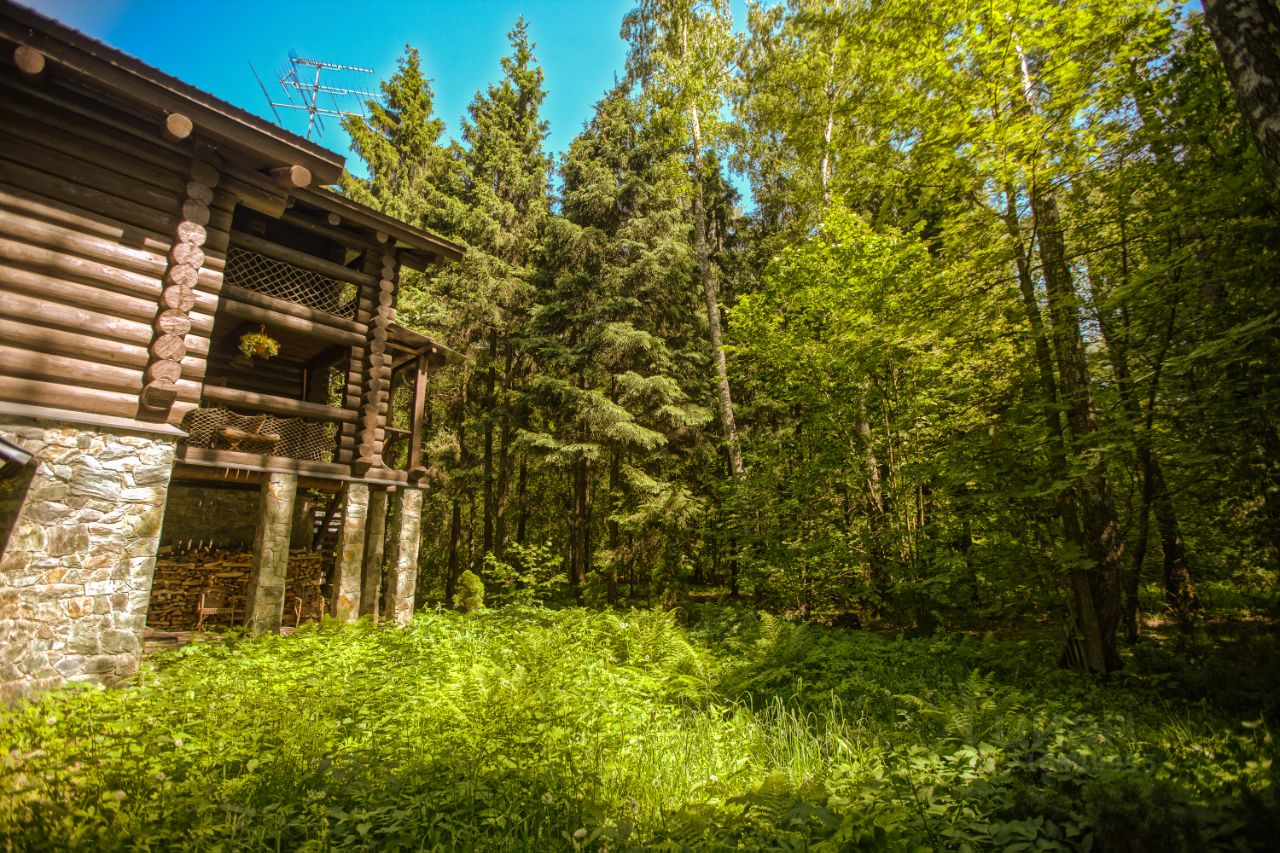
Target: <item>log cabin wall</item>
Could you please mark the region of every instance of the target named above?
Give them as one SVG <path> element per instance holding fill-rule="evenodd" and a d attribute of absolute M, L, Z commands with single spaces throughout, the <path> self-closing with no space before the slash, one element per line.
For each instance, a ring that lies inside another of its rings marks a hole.
<path fill-rule="evenodd" d="M 175 386 L 175 404 L 159 420 L 176 424 L 199 401 L 235 198 L 204 183 L 216 180 L 196 143 L 165 143 L 159 130 L 75 90 L 71 84 L 50 80 L 27 81 L 11 67 L 0 69 L 0 270 L 5 286 L 0 295 L 0 401 L 50 407 L 124 418 L 139 418 L 142 392 L 164 357 L 152 352 L 157 344 L 175 367 L 158 373 Z M 193 269 L 196 274 L 171 287 L 170 268 Z"/>
<path fill-rule="evenodd" d="M 311 185 L 336 182 L 343 159 L 40 15 L 0 0 L 0 434 L 36 460 L 25 494 L 5 503 L 11 534 L 0 558 L 0 702 L 72 679 L 115 683 L 137 667 L 171 477 L 188 486 L 212 480 L 261 487 L 246 603 L 255 613 L 254 630 L 279 626 L 286 593 L 290 519 L 299 482 L 329 492 L 397 489 L 396 578 L 388 608 L 402 622 L 412 610 L 411 577 L 417 549 L 420 411 L 412 414 L 413 454 L 399 471 L 386 466 L 391 345 L 418 361 L 414 405 L 421 405 L 426 365 L 458 357 L 426 338 L 393 325 L 400 265 L 418 268 L 462 256 L 459 247 Z M 317 304 L 262 290 L 261 267 L 247 278 L 237 266 L 249 256 L 337 286 L 342 304 Z M 323 448 L 311 455 L 285 454 L 260 429 L 273 416 L 277 425 L 321 422 Z M 211 408 L 257 425 L 223 424 L 220 436 L 250 433 L 246 447 L 193 446 L 193 417 Z M 280 338 L 281 356 L 248 369 L 233 363 L 240 335 L 263 326 Z M 378 566 L 339 566 L 341 573 L 382 572 Z M 170 523 L 184 512 L 182 500 L 171 505 Z M 367 552 L 381 554 L 381 538 Z"/>

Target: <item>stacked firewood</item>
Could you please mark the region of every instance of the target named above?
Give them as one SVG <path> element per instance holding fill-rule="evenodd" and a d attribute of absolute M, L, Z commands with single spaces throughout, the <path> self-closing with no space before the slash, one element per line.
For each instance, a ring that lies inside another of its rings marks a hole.
<path fill-rule="evenodd" d="M 200 595 L 211 590 L 225 597 L 220 607 L 233 609 L 237 617 L 227 614 L 210 615 L 205 622 L 206 627 L 243 623 L 246 610 L 246 596 L 252 565 L 252 551 L 201 547 L 184 550 L 163 549 L 157 560 L 147 621 L 148 627 L 161 630 L 193 630 L 197 624 Z M 317 620 L 324 612 L 323 584 L 324 580 L 323 555 L 314 551 L 298 549 L 290 551 L 287 575 L 283 623 L 292 627 L 299 613 L 302 621 Z"/>

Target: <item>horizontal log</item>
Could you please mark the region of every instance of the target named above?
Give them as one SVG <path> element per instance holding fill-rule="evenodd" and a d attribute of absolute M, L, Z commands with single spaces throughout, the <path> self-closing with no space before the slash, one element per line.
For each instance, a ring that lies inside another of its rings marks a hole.
<path fill-rule="evenodd" d="M 224 297 L 246 304 L 349 332 L 363 339 L 368 333 L 367 326 L 348 319 L 285 300 L 263 294 L 232 284 L 224 284 L 223 291 Z"/>
<path fill-rule="evenodd" d="M 12 402 L 61 408 L 98 415 L 131 418 L 137 416 L 139 405 L 138 393 L 101 390 L 58 382 L 47 382 L 28 377 L 16 377 L 0 375 L 0 400 Z"/>
<path fill-rule="evenodd" d="M 211 211 L 208 205 L 194 199 L 187 199 L 182 203 L 181 212 L 184 219 L 192 221 L 203 226 L 209 222 L 211 217 Z"/>
<path fill-rule="evenodd" d="M 25 141 L 0 130 L 0 149 L 10 161 L 28 165 L 48 174 L 123 197 L 163 212 L 174 210 L 180 197 L 180 190 L 160 189 L 138 178 L 123 175 L 110 170 L 99 168 L 94 162 L 69 155 L 57 150 Z"/>
<path fill-rule="evenodd" d="M 45 381 L 63 382 L 75 386 L 137 394 L 144 385 L 143 371 L 137 368 L 117 366 L 87 359 L 34 352 L 28 349 L 0 344 L 0 373 L 16 376 L 23 376 Z M 187 395 L 199 394 L 199 384 L 183 380 L 177 384 Z"/>
<path fill-rule="evenodd" d="M 349 465 L 297 459 L 236 451 L 190 447 L 184 447 L 179 449 L 179 457 L 184 463 L 197 465 L 293 472 L 314 477 L 345 480 L 352 479 Z"/>
<path fill-rule="evenodd" d="M 369 250 L 373 245 L 370 241 L 358 234 L 347 230 L 329 226 L 315 221 L 294 209 L 288 209 L 281 218 L 285 223 L 303 230 L 323 236 L 336 242 L 345 247 L 358 250 Z"/>
<path fill-rule="evenodd" d="M 182 372 L 181 364 L 174 360 L 164 359 L 150 363 L 144 373 L 144 378 L 148 383 L 155 381 L 174 384 L 181 378 Z"/>
<path fill-rule="evenodd" d="M 105 109 L 99 96 L 87 97 L 83 93 L 68 90 L 65 79 L 58 77 L 48 86 L 19 85 L 0 92 L 5 106 L 29 119 L 44 121 L 56 128 L 75 127 L 81 136 L 92 139 L 104 146 L 174 172 L 184 171 L 191 156 L 174 145 L 166 144 L 156 136 L 153 124 L 118 110 Z"/>
<path fill-rule="evenodd" d="M 365 286 L 369 285 L 373 279 L 368 275 L 348 268 L 344 266 L 234 229 L 231 237 L 233 245 L 300 268 L 317 272 L 334 279 Z"/>
<path fill-rule="evenodd" d="M 214 164 L 201 159 L 195 159 L 190 164 L 187 174 L 191 179 L 211 188 L 217 187 L 221 176 L 219 170 Z"/>
<path fill-rule="evenodd" d="M 185 191 L 187 198 L 207 205 L 212 203 L 213 199 L 213 192 L 212 187 L 202 182 L 194 180 L 186 182 Z"/>
<path fill-rule="evenodd" d="M 212 386 L 207 386 L 204 390 L 204 399 L 226 405 L 253 409 L 291 417 L 300 417 L 333 422 L 353 422 L 357 416 L 355 412 L 344 409 L 287 398 L 242 391 L 235 389 Z"/>
<path fill-rule="evenodd" d="M 160 255 L 166 255 L 172 246 L 172 236 L 112 220 L 97 212 L 92 212 L 12 186 L 0 186 L 0 209 L 12 214 L 39 220 L 83 233 L 96 235 L 124 245 L 147 250 Z"/>
<path fill-rule="evenodd" d="M 289 189 L 307 187 L 312 183 L 312 176 L 310 170 L 303 166 L 297 165 L 290 165 L 270 169 L 268 173 L 273 181 L 279 186 Z"/>
<path fill-rule="evenodd" d="M 224 295 L 222 309 L 227 316 L 262 324 L 268 324 L 298 332 L 322 340 L 347 346 L 357 346 L 363 343 L 363 337 L 356 333 L 343 329 L 252 305 Z"/>
<path fill-rule="evenodd" d="M 138 368 L 119 367 L 85 359 L 45 354 L 0 343 L 0 374 L 24 377 L 45 381 L 69 383 L 77 387 L 94 388 L 104 390 L 137 393 L 143 385 L 142 372 Z"/>
<path fill-rule="evenodd" d="M 19 268 L 0 262 L 0 274 L 9 292 L 0 296 L 25 294 L 34 297 L 45 306 L 43 311 L 35 315 L 35 319 L 58 326 L 74 328 L 79 319 L 78 309 L 86 308 L 110 318 L 139 321 L 149 328 L 157 313 L 158 305 L 155 299 L 147 299 L 116 293 L 91 284 L 83 284 Z M 198 305 L 202 310 L 191 314 L 194 333 L 207 336 L 213 325 L 213 311 L 206 311 L 208 300 L 217 298 L 201 293 Z"/>
<path fill-rule="evenodd" d="M 174 310 L 166 310 L 157 316 L 154 326 L 157 332 L 161 334 L 185 336 L 191 330 L 191 321 L 189 315 L 185 312 Z"/>
<path fill-rule="evenodd" d="M 71 230 L 67 228 L 19 215 L 0 217 L 0 234 L 35 249 L 50 250 L 50 256 L 61 256 L 72 253 L 92 263 L 107 264 L 117 271 L 141 274 L 139 292 L 145 292 L 158 286 L 158 281 L 169 265 L 163 254 L 123 245 L 112 240 Z"/>
<path fill-rule="evenodd" d="M 15 50 L 13 56 L 14 63 L 21 73 L 29 77 L 36 77 L 42 74 L 46 67 L 46 57 L 38 50 L 26 45 L 20 45 Z"/>
<path fill-rule="evenodd" d="M 162 236 L 166 241 L 180 219 L 173 210 L 161 211 L 129 200 L 115 194 L 90 187 L 5 160 L 0 151 L 0 184 L 17 187 L 44 198 L 72 206 L 87 214 L 106 217 L 118 224 L 140 228 L 149 233 Z"/>
<path fill-rule="evenodd" d="M 52 329 L 43 325 L 0 317 L 0 340 L 32 352 L 85 358 L 100 363 L 140 369 L 146 365 L 149 355 L 140 324 L 137 342 L 129 343 L 102 338 L 94 335 Z"/>
<path fill-rule="evenodd" d="M 171 142 L 180 142 L 190 137 L 194 129 L 194 122 L 187 116 L 180 113 L 169 113 L 163 123 L 162 132 L 165 139 Z"/>
<path fill-rule="evenodd" d="M 278 218 L 285 210 L 286 197 L 283 190 L 275 187 L 265 190 L 245 182 L 230 174 L 224 173 L 218 186 L 235 197 L 239 205 L 272 218 Z"/>
<path fill-rule="evenodd" d="M 118 152 L 90 137 L 79 133 L 69 133 L 67 128 L 58 128 L 41 121 L 27 119 L 4 127 L 15 138 L 86 161 L 100 164 L 101 168 L 130 179 L 135 179 L 175 197 L 181 195 L 185 180 L 185 169 L 169 170 L 155 166 L 153 162 Z"/>
<path fill-rule="evenodd" d="M 146 410 L 167 415 L 179 395 L 179 389 L 175 383 L 157 379 L 147 382 L 141 390 L 139 397 L 140 406 Z"/>

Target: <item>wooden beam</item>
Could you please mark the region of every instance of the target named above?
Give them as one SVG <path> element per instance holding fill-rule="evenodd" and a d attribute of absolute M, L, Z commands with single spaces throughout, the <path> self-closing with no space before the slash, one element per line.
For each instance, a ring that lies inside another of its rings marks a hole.
<path fill-rule="evenodd" d="M 273 181 L 279 186 L 291 189 L 309 186 L 312 180 L 311 172 L 305 167 L 298 165 L 290 165 L 271 169 L 268 173 Z"/>
<path fill-rule="evenodd" d="M 228 316 L 247 321 L 284 328 L 321 340 L 347 346 L 361 346 L 364 342 L 363 336 L 349 330 L 282 313 L 243 302 L 231 297 L 225 297 L 222 304 L 222 310 Z"/>
<path fill-rule="evenodd" d="M 167 115 L 164 120 L 162 131 L 163 138 L 170 142 L 180 142 L 187 139 L 191 134 L 194 128 L 194 123 L 188 116 L 175 112 Z"/>
<path fill-rule="evenodd" d="M 423 440 L 422 430 L 429 380 L 428 356 L 424 353 L 419 355 L 415 372 L 410 430 L 410 442 L 406 469 L 411 471 L 420 466 Z"/>
<path fill-rule="evenodd" d="M 350 332 L 363 338 L 367 333 L 367 325 L 291 302 L 254 291 L 232 284 L 224 284 L 223 295 L 242 303 L 338 329 Z"/>
<path fill-rule="evenodd" d="M 14 52 L 14 62 L 21 73 L 28 77 L 33 78 L 37 77 L 43 73 L 46 67 L 46 59 L 43 53 L 36 49 L 25 45 L 19 45 Z"/>
<path fill-rule="evenodd" d="M 258 394 L 237 389 L 214 386 L 205 386 L 203 395 L 206 400 L 227 405 L 264 411 L 289 417 L 299 417 L 332 422 L 354 422 L 357 418 L 357 413 L 346 409 L 311 403 L 273 395 Z"/>
<path fill-rule="evenodd" d="M 358 272 L 340 264 L 293 249 L 238 230 L 232 230 L 232 245 L 241 248 L 256 252 L 264 256 L 293 265 L 299 268 L 316 272 L 331 278 L 364 286 L 372 283 L 373 277 L 365 273 Z"/>

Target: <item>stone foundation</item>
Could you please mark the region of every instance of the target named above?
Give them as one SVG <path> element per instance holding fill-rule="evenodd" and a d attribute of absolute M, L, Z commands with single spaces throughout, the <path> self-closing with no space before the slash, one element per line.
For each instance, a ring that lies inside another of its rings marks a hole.
<path fill-rule="evenodd" d="M 38 465 L 14 518 L 8 544 L 0 560 L 0 701 L 9 702 L 70 680 L 115 683 L 135 672 L 139 660 L 164 507 L 174 458 L 175 438 L 13 417 L 0 419 L 0 434 L 35 455 Z"/>

